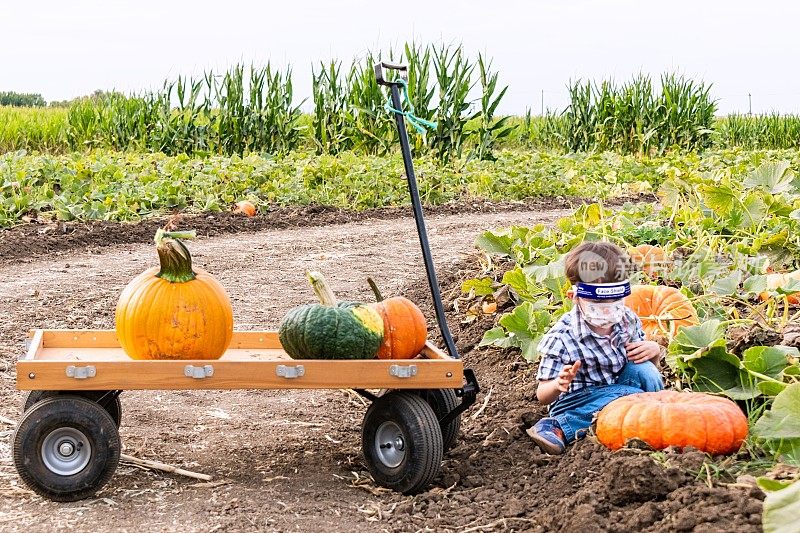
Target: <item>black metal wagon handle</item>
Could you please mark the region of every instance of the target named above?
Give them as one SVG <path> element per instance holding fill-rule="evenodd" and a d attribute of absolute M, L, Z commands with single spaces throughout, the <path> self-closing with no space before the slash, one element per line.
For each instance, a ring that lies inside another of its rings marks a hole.
<path fill-rule="evenodd" d="M 428 281 L 433 299 L 437 322 L 447 350 L 452 358 L 460 359 L 446 320 L 438 282 L 430 249 L 410 148 L 404 114 L 397 111 L 402 110 L 402 102 L 400 90 L 408 78 L 408 67 L 404 65 L 398 65 L 385 62 L 375 64 L 375 70 L 377 83 L 389 87 L 397 126 L 408 185 L 411 198 L 416 226 L 422 250 Z M 384 69 L 398 71 L 402 81 L 388 80 L 384 74 Z"/>

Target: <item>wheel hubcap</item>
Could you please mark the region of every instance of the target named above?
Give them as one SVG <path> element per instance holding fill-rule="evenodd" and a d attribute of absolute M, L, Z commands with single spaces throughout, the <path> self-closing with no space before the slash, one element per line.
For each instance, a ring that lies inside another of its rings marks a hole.
<path fill-rule="evenodd" d="M 41 454 L 45 466 L 53 473 L 65 476 L 75 474 L 87 466 L 91 456 L 91 446 L 86 436 L 79 430 L 68 426 L 51 431 L 45 438 L 42 445 Z"/>
<path fill-rule="evenodd" d="M 375 447 L 376 455 L 385 466 L 392 468 L 399 466 L 402 462 L 405 456 L 405 437 L 400 427 L 395 422 L 387 421 L 380 425 L 376 431 L 375 440 Z"/>

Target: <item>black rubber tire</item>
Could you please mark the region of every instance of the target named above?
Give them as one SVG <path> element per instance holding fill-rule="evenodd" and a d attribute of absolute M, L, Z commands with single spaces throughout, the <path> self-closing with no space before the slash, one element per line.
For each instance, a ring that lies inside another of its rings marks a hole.
<path fill-rule="evenodd" d="M 427 402 L 432 408 L 438 421 L 439 420 L 454 409 L 460 404 L 459 399 L 453 389 L 423 389 L 413 391 Z M 452 448 L 458 437 L 461 425 L 461 414 L 449 423 L 441 427 L 443 446 L 443 450 L 446 452 Z"/>
<path fill-rule="evenodd" d="M 34 405 L 39 402 L 49 398 L 66 395 L 83 397 L 91 401 L 98 402 L 103 399 L 101 405 L 110 415 L 118 428 L 121 426 L 122 407 L 119 395 L 116 395 L 113 399 L 109 397 L 103 398 L 112 391 L 97 390 L 71 391 L 31 390 L 26 396 L 23 406 L 23 413 L 27 412 Z"/>
<path fill-rule="evenodd" d="M 76 501 L 92 496 L 111 479 L 118 465 L 121 449 L 118 431 L 114 421 L 106 410 L 95 402 L 79 396 L 58 395 L 38 402 L 24 414 L 18 425 L 13 438 L 13 461 L 19 475 L 25 484 L 36 493 L 51 500 L 61 502 Z M 55 472 L 48 467 L 43 457 L 42 448 L 48 435 L 63 428 L 74 429 L 83 434 L 91 447 L 88 462 L 80 471 L 66 475 Z"/>
<path fill-rule="evenodd" d="M 363 422 L 362 433 L 362 448 L 366 464 L 372 476 L 377 484 L 405 494 L 417 493 L 427 488 L 439 473 L 443 456 L 442 435 L 437 419 L 431 407 L 418 395 L 408 392 L 393 391 L 375 400 L 367 411 Z M 387 465 L 379 456 L 376 435 L 379 429 L 387 422 L 395 424 L 401 431 L 404 444 L 404 452 L 401 462 L 396 466 Z"/>

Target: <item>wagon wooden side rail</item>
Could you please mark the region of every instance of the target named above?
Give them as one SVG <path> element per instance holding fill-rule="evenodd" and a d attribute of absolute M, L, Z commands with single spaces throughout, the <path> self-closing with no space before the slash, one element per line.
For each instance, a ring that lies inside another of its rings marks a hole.
<path fill-rule="evenodd" d="M 40 330 L 30 331 L 27 353 L 17 363 L 17 388 L 23 390 L 124 390 L 233 389 L 403 389 L 460 388 L 463 382 L 463 361 L 452 358 L 429 342 L 417 358 L 405 360 L 295 360 L 290 358 L 282 348 L 276 331 L 236 331 L 226 353 L 219 360 L 133 360 L 123 352 L 114 330 Z"/>

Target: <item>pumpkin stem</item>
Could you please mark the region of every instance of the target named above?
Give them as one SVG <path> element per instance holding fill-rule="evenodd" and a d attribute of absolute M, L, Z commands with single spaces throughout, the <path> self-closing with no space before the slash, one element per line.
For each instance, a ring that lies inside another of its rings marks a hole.
<path fill-rule="evenodd" d="M 385 299 L 382 295 L 379 289 L 374 281 L 371 277 L 367 277 L 367 281 L 375 296 L 377 302 L 381 302 Z"/>
<path fill-rule="evenodd" d="M 326 282 L 322 274 L 317 271 L 308 271 L 306 275 L 322 305 L 327 306 L 337 306 L 337 300 L 332 290 Z"/>
<path fill-rule="evenodd" d="M 169 232 L 159 228 L 156 234 L 155 239 L 156 247 L 160 262 L 160 270 L 156 276 L 172 283 L 183 283 L 195 279 L 196 275 L 193 270 L 191 256 L 187 248 L 179 239 L 190 239 L 196 237 L 196 233 L 192 231 L 183 231 Z"/>

